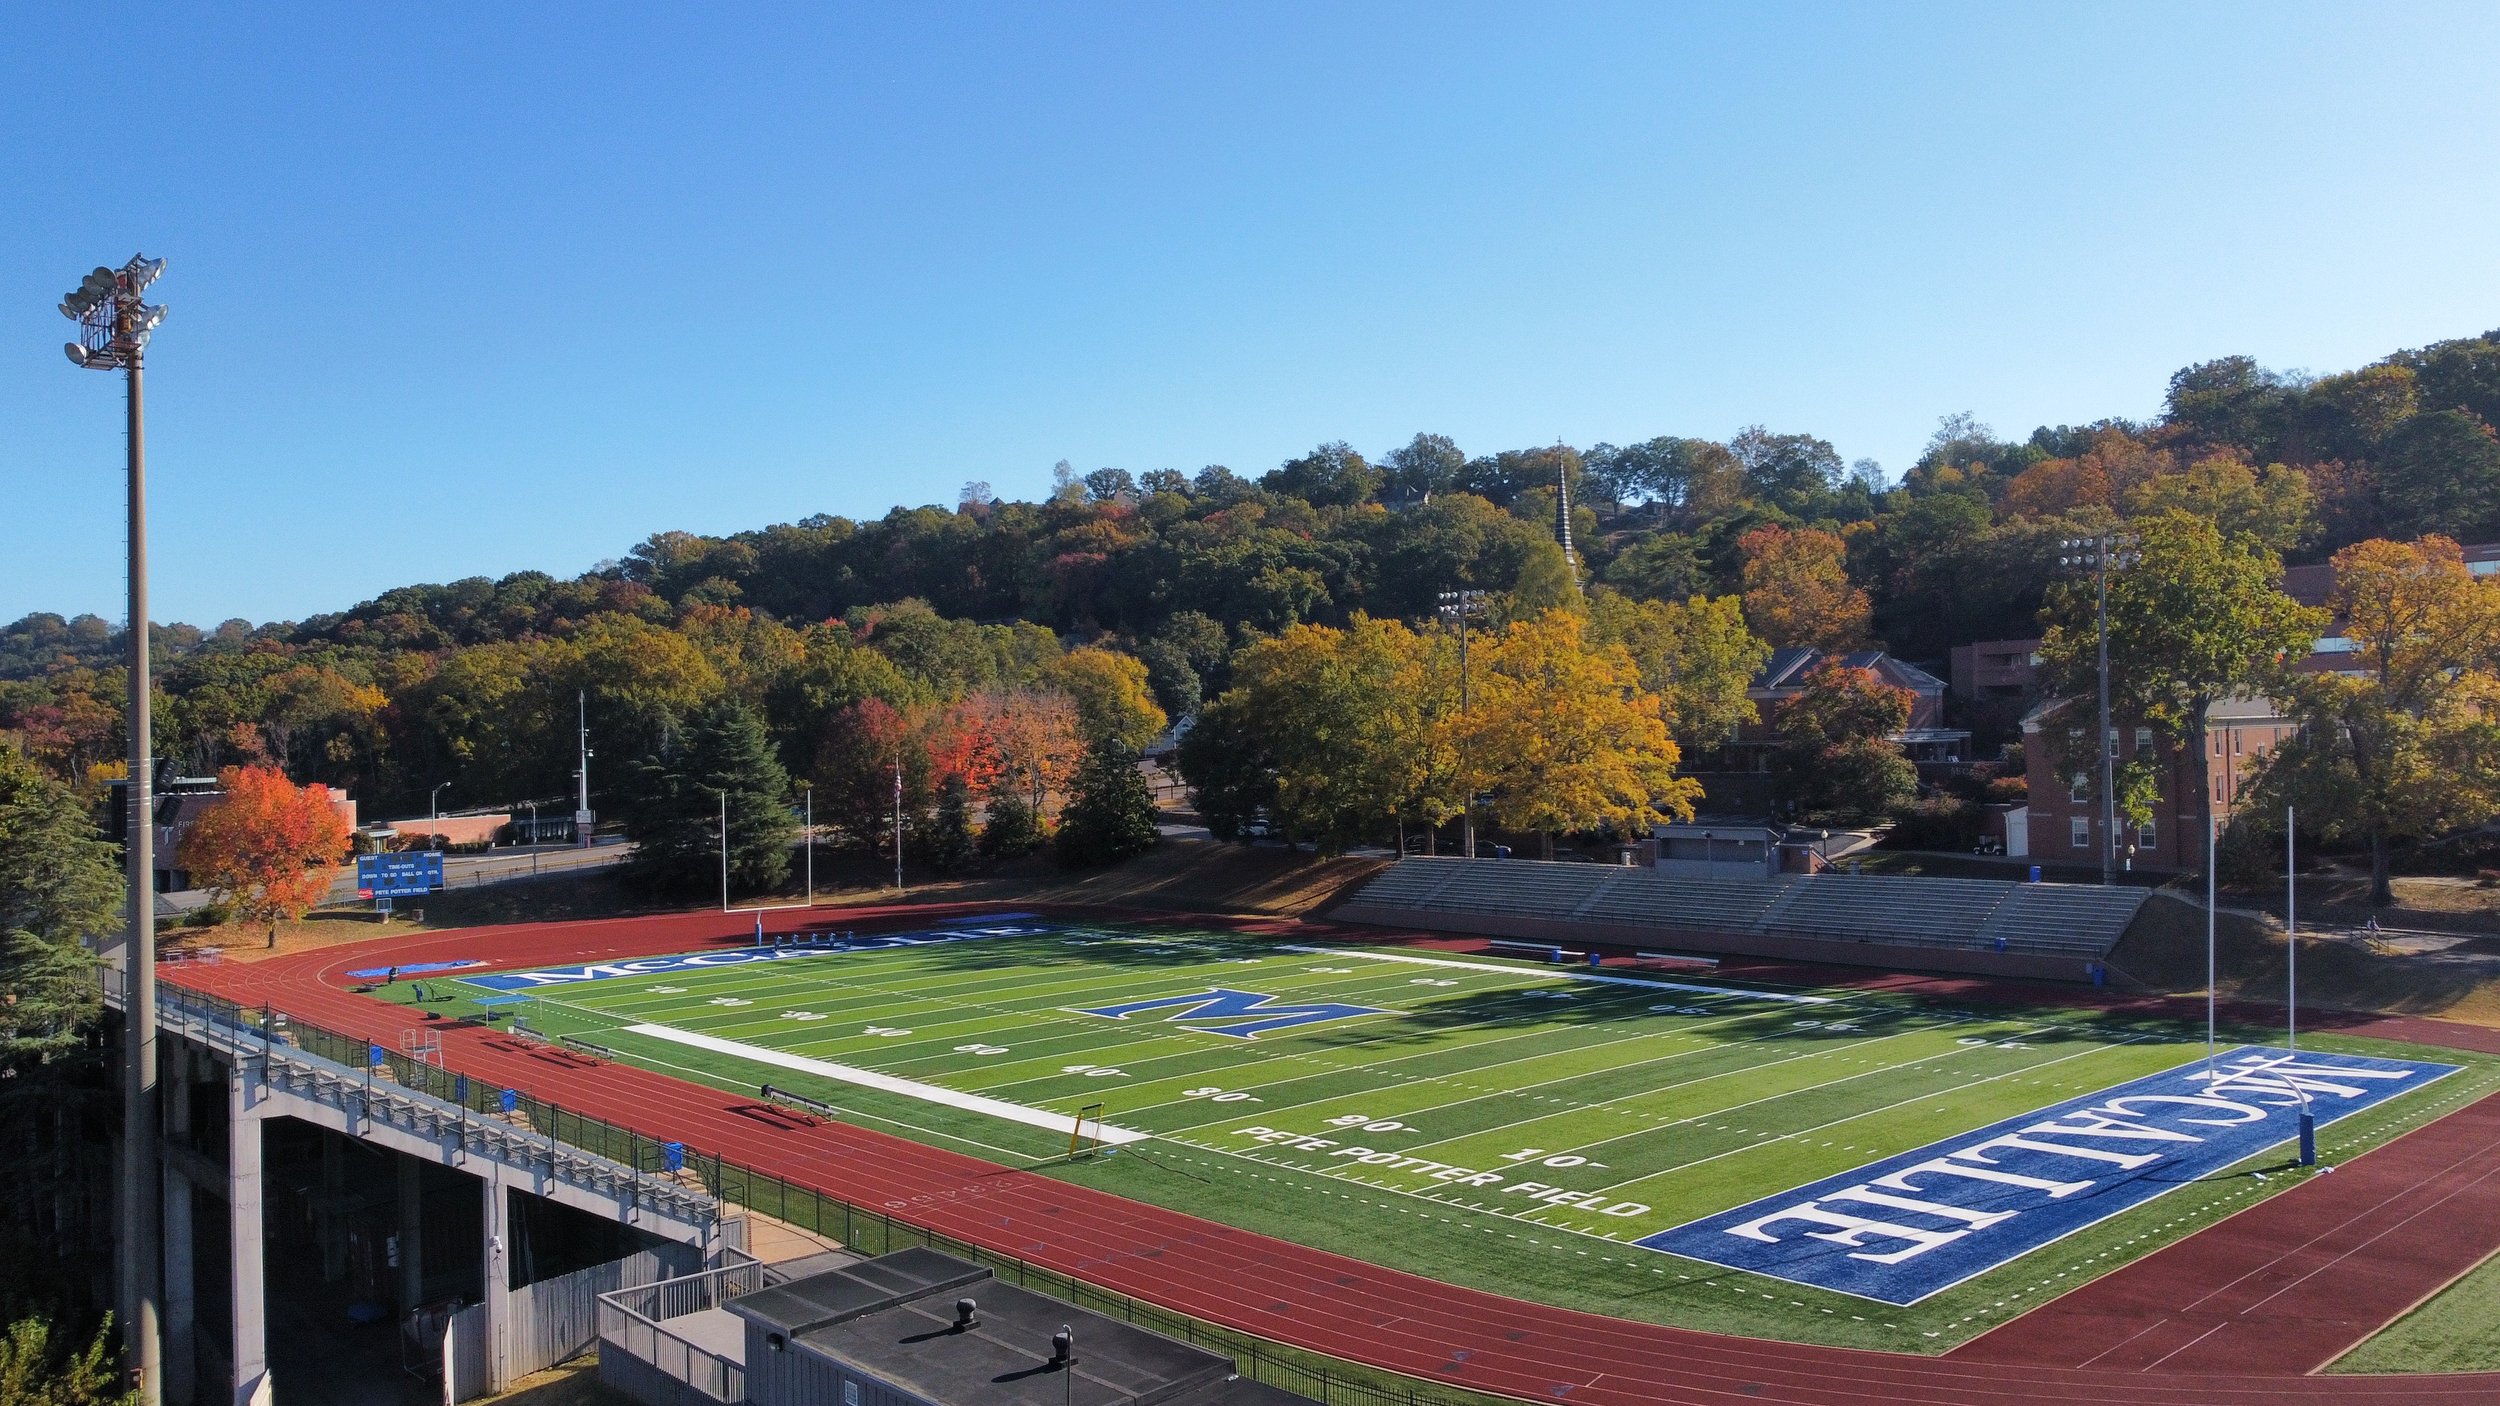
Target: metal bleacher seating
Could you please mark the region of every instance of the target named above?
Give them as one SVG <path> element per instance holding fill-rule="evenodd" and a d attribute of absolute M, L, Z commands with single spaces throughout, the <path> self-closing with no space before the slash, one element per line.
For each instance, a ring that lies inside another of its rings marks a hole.
<path fill-rule="evenodd" d="M 1428 921 L 1432 915 L 1484 914 L 1614 929 L 1650 929 L 1662 934 L 1731 934 L 2018 953 L 2099 960 L 2116 944 L 2147 897 L 2144 889 L 1907 876 L 1817 875 L 1758 880 L 1681 879 L 1642 869 L 1576 863 L 1424 857 L 1394 862 L 1345 904 L 1339 913 L 1352 919 Z"/>

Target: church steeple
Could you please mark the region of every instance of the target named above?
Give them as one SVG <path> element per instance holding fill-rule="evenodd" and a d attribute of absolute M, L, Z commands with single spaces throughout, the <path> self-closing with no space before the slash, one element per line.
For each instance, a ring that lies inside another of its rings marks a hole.
<path fill-rule="evenodd" d="M 1555 525 L 1555 534 L 1567 562 L 1576 567 L 1576 557 L 1571 534 L 1571 504 L 1569 493 L 1567 460 L 1557 455 L 1557 507 Z"/>

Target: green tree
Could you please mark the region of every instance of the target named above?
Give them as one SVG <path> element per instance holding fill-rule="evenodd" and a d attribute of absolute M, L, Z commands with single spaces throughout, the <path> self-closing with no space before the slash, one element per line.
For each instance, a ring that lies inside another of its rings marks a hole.
<path fill-rule="evenodd" d="M 2389 437 L 2379 471 L 2387 522 L 2402 534 L 2442 533 L 2473 541 L 2500 530 L 2500 440 L 2489 424 L 2465 409 L 2448 409 L 2414 416 Z"/>
<path fill-rule="evenodd" d="M 990 858 L 1010 858 L 1030 852 L 1042 843 L 1043 836 L 1033 810 L 1011 777 L 1003 775 L 985 792 L 985 816 L 978 842 L 979 853 Z"/>
<path fill-rule="evenodd" d="M 1348 506 L 1368 500 L 1379 488 L 1382 476 L 1348 445 L 1341 441 L 1319 446 L 1309 454 L 1290 461 L 1262 477 L 1259 485 L 1275 493 L 1303 500 L 1315 506 Z"/>
<path fill-rule="evenodd" d="M 962 774 L 949 774 L 941 787 L 933 816 L 927 832 L 926 850 L 929 867 L 940 875 L 953 875 L 967 867 L 976 851 L 970 820 L 970 789 Z"/>
<path fill-rule="evenodd" d="M 1303 625 L 1249 647 L 1236 667 L 1236 690 L 1245 716 L 1255 719 L 1262 745 L 1257 750 L 1273 768 L 1273 812 L 1287 832 L 1333 854 L 1354 843 L 1377 840 L 1415 820 L 1431 827 L 1459 813 L 1465 793 L 1446 722 L 1456 709 L 1455 646 L 1437 634 L 1420 636 L 1400 623 L 1357 615 L 1347 630 Z"/>
<path fill-rule="evenodd" d="M 1724 744 L 1745 723 L 1756 721 L 1759 713 L 1747 690 L 1770 657 L 1770 647 L 1749 630 L 1737 598 L 1693 596 L 1681 601 L 1632 600 L 1603 588 L 1592 595 L 1591 636 L 1597 642 L 1623 645 L 1639 668 L 1642 687 L 1656 695 L 1670 734 L 1685 748 L 1703 748 Z"/>
<path fill-rule="evenodd" d="M 1634 597 L 1656 600 L 1679 600 L 1708 593 L 1712 582 L 1710 568 L 1693 537 L 1681 533 L 1663 532 L 1641 538 L 1622 550 L 1606 567 L 1603 575 L 1605 582 Z"/>
<path fill-rule="evenodd" d="M 2114 715 L 2137 720 L 2188 742 L 2198 765 L 2199 822 L 2210 830 L 2213 801 L 2207 728 L 2210 708 L 2231 696 L 2280 694 L 2290 662 L 2305 657 L 2328 622 L 2327 613 L 2302 607 L 2278 589 L 2282 569 L 2274 554 L 2252 538 L 2228 538 L 2212 524 L 2175 510 L 2135 520 L 2134 560 L 2109 576 L 2110 684 Z M 2087 578 L 2054 587 L 2044 617 L 2043 667 L 2055 686 L 2072 697 L 2089 695 L 2097 669 L 2094 587 Z"/>
<path fill-rule="evenodd" d="M 2143 515 L 2175 510 L 2213 522 L 2227 535 L 2250 537 L 2277 553 L 2294 550 L 2306 542 L 2316 530 L 2315 501 L 2304 473 L 2280 464 L 2270 464 L 2260 471 L 2235 458 L 2219 456 L 2202 460 L 2183 471 L 2150 479 L 2126 495 L 2129 513 Z"/>
<path fill-rule="evenodd" d="M 675 745 L 639 759 L 629 767 L 627 833 L 636 846 L 627 873 L 649 888 L 678 893 L 700 892 L 719 883 L 725 810 L 729 877 L 732 891 L 751 893 L 773 890 L 786 880 L 798 829 L 789 807 L 789 779 L 755 713 L 742 701 L 726 697 L 696 707 L 676 736 Z"/>
<path fill-rule="evenodd" d="M 53 1342 L 53 1325 L 47 1318 L 29 1315 L 12 1322 L 0 1336 L 0 1406 L 135 1406 L 141 1393 L 124 1384 L 110 1356 L 112 1337 L 110 1316 L 83 1350 Z"/>
<path fill-rule="evenodd" d="M 1057 858 L 1062 867 L 1081 868 L 1117 863 L 1154 847 L 1160 839 L 1152 798 L 1137 765 L 1137 754 L 1116 737 L 1104 736 L 1091 743 L 1073 781 L 1071 801 L 1061 814 L 1056 840 Z"/>
<path fill-rule="evenodd" d="M 0 1072 L 18 1073 L 75 1048 L 101 1008 L 93 975 L 97 962 L 85 945 L 121 928 L 123 887 L 112 847 L 100 839 L 75 795 L 14 751 L 0 746 Z"/>
<path fill-rule="evenodd" d="M 1177 758 L 1183 779 L 1190 787 L 1197 812 L 1217 840 L 1242 839 L 1250 822 L 1263 813 L 1273 814 L 1277 803 L 1277 760 L 1269 753 L 1268 736 L 1250 691 L 1236 682 L 1234 688 L 1206 702 L 1180 741 Z"/>
<path fill-rule="evenodd" d="M 1547 539 L 1526 554 L 1512 590 L 1500 598 L 1498 616 L 1504 620 L 1531 620 L 1552 610 L 1579 611 L 1585 606 L 1576 569 L 1555 540 Z"/>

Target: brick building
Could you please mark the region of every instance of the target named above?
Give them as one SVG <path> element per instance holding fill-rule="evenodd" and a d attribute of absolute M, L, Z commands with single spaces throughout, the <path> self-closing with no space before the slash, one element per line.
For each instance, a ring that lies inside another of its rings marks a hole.
<path fill-rule="evenodd" d="M 2102 810 L 2098 789 L 2098 765 L 2090 744 L 2095 706 L 2091 700 L 2052 700 L 2032 710 L 2023 723 L 2028 800 L 2026 853 L 2036 860 L 2097 866 L 2100 857 Z M 2201 869 L 2204 845 L 2196 800 L 2197 766 L 2184 747 L 2168 747 L 2150 727 L 2114 727 L 2109 738 L 2119 766 L 2149 756 L 2158 768 L 2159 796 L 2151 823 L 2137 829 L 2120 816 L 2119 867 L 2167 872 Z M 2298 726 L 2266 699 L 2232 699 L 2215 704 L 2208 714 L 2207 744 L 2214 815 L 2221 820 L 2233 811 L 2256 764 Z"/>

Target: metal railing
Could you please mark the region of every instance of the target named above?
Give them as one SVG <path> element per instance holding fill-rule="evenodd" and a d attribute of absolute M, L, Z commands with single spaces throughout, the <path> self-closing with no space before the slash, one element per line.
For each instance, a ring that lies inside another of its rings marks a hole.
<path fill-rule="evenodd" d="M 766 1267 L 751 1261 L 599 1295 L 598 1330 L 603 1356 L 612 1350 L 635 1358 L 667 1377 L 725 1404 L 745 1400 L 743 1364 L 713 1352 L 667 1329 L 665 1322 L 717 1307 L 738 1296 L 758 1290 L 769 1281 Z"/>
<path fill-rule="evenodd" d="M 719 1200 L 643 1165 L 644 1140 L 634 1139 L 627 1158 L 616 1158 L 560 1137 L 548 1120 L 532 1117 L 528 1128 L 490 1115 L 500 1108 L 500 1091 L 418 1059 L 189 988 L 160 983 L 157 1003 L 161 1028 L 235 1057 L 259 1060 L 267 1086 L 433 1142 L 451 1139 L 465 1152 L 512 1167 L 542 1170 L 552 1180 L 691 1225 L 709 1225 L 719 1220 Z M 119 973 L 105 969 L 107 1000 L 120 1005 Z"/>

